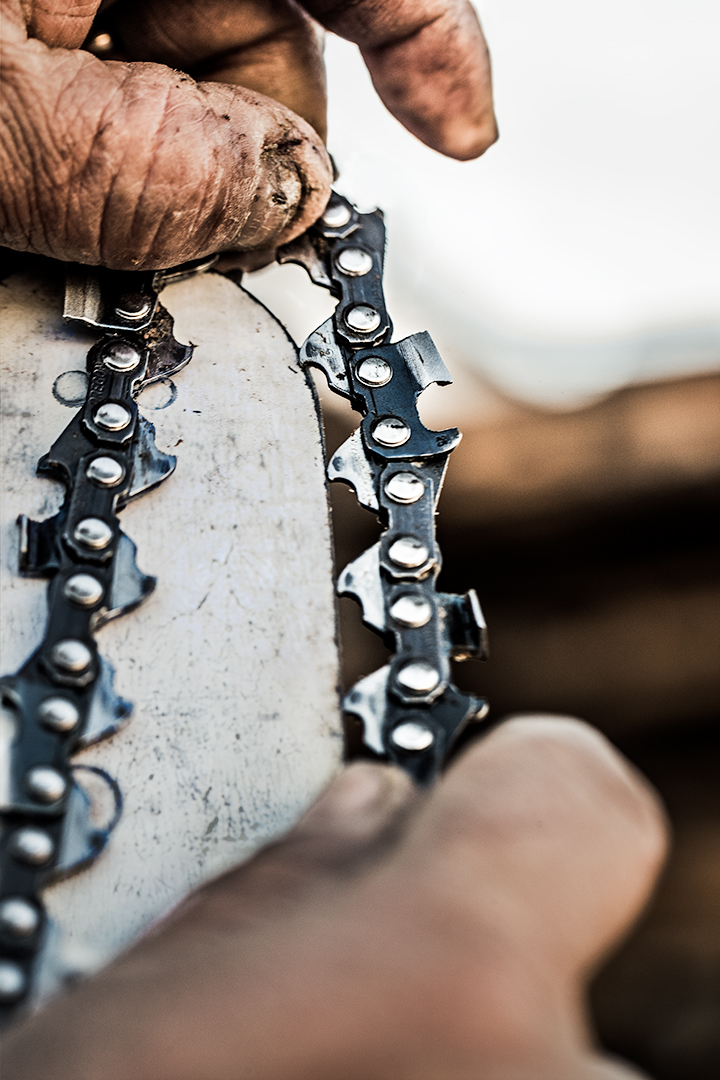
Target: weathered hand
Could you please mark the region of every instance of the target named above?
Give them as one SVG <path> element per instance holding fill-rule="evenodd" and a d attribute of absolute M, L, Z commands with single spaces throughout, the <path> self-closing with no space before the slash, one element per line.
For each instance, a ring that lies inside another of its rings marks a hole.
<path fill-rule="evenodd" d="M 594 730 L 572 721 L 538 717 L 507 722 L 467 753 L 429 795 L 413 790 L 404 774 L 382 766 L 358 765 L 348 768 L 288 837 L 192 897 L 170 920 L 100 975 L 56 1002 L 10 1037 L 4 1059 L 4 1080 L 433 1080 L 620 1080 L 632 1074 L 593 1053 L 583 1019 L 583 987 L 588 974 L 637 914 L 652 885 L 666 844 L 662 814 L 647 787 Z"/>
<path fill-rule="evenodd" d="M 325 91 L 319 23 L 359 44 L 381 98 L 406 127 L 439 151 L 462 159 L 480 155 L 495 138 L 487 49 L 474 12 L 467 0 L 307 0 L 303 8 L 293 0 L 117 0 L 102 10 L 116 47 L 108 63 L 82 49 L 101 0 L 2 0 L 2 134 L 0 138 L 0 244 L 63 259 L 130 269 L 166 267 L 222 249 L 261 250 L 292 239 L 316 219 L 326 203 L 332 174 L 324 147 Z"/>

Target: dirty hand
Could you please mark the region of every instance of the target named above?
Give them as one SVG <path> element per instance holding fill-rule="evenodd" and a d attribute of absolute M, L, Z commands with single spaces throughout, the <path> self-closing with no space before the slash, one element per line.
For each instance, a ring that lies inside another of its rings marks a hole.
<path fill-rule="evenodd" d="M 320 215 L 330 193 L 331 171 L 325 148 L 325 88 L 320 24 L 358 44 L 383 102 L 408 129 L 440 152 L 462 159 L 479 156 L 495 139 L 488 56 L 480 26 L 468 0 L 307 0 L 302 8 L 293 0 L 109 0 L 101 15 L 112 42 L 107 63 L 83 48 L 101 0 L 0 0 L 2 55 L 2 134 L 0 138 L 0 244 L 57 258 L 124 269 L 163 268 L 219 250 L 268 248 L 297 236 Z"/>
<path fill-rule="evenodd" d="M 399 770 L 361 763 L 348 768 L 287 837 L 190 898 L 171 919 L 101 974 L 55 1002 L 9 1037 L 4 1056 L 4 1080 L 517 1080 L 629 1080 L 631 1073 L 593 1053 L 584 1020 L 583 989 L 588 974 L 633 919 L 648 895 L 664 852 L 665 834 L 661 811 L 646 785 L 596 732 L 578 722 L 549 718 L 510 720 L 463 756 L 431 794 L 417 792 Z"/>

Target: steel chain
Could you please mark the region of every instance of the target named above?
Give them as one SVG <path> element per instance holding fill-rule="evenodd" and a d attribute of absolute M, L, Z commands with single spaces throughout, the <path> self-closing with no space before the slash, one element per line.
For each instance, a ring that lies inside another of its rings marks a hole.
<path fill-rule="evenodd" d="M 0 682 L 3 702 L 15 720 L 8 775 L 0 778 L 0 1016 L 9 1017 L 30 995 L 46 930 L 41 890 L 54 880 L 91 863 L 101 851 L 119 814 L 121 796 L 113 780 L 106 776 L 117 810 L 103 829 L 91 825 L 89 799 L 73 776 L 72 754 L 114 733 L 130 716 L 130 706 L 114 693 L 112 667 L 100 656 L 93 636 L 100 626 L 140 605 L 156 584 L 135 565 L 135 544 L 121 531 L 117 515 L 127 503 L 155 487 L 173 472 L 177 459 L 156 450 L 153 426 L 139 413 L 135 399 L 143 386 L 178 372 L 191 358 L 193 348 L 174 341 L 171 318 L 158 301 L 158 291 L 167 283 L 208 267 L 212 259 L 156 275 L 75 268 L 66 291 L 65 315 L 106 332 L 88 354 L 88 389 L 85 403 L 38 465 L 38 473 L 60 480 L 66 488 L 65 502 L 56 516 L 41 523 L 20 518 L 20 573 L 49 579 L 47 624 L 43 642 L 18 672 Z M 344 698 L 343 708 L 363 721 L 365 745 L 424 783 L 435 777 L 453 741 L 469 721 L 486 715 L 485 701 L 460 692 L 450 681 L 450 660 L 486 655 L 486 628 L 474 590 L 461 597 L 435 590 L 442 560 L 435 536 L 435 514 L 449 456 L 462 437 L 455 428 L 435 433 L 422 425 L 415 403 L 430 383 L 449 384 L 450 376 L 427 332 L 394 344 L 382 286 L 385 238 L 382 212 L 361 214 L 344 198 L 334 193 L 321 220 L 305 235 L 279 251 L 278 261 L 303 264 L 313 281 L 339 298 L 334 315 L 308 338 L 300 351 L 302 365 L 321 368 L 331 388 L 364 416 L 358 430 L 331 456 L 327 477 L 352 485 L 361 505 L 375 512 L 385 528 L 379 541 L 340 573 L 336 591 L 361 603 L 364 621 L 395 650 L 391 663 L 358 682 Z"/>
<path fill-rule="evenodd" d="M 278 261 L 300 263 L 315 283 L 329 289 L 339 300 L 333 315 L 307 339 L 300 351 L 301 364 L 322 370 L 332 391 L 345 398 L 364 417 L 359 427 L 331 458 L 327 472 L 330 481 L 342 481 L 353 487 L 360 505 L 376 513 L 384 527 L 380 540 L 341 572 L 337 584 L 338 595 L 354 597 L 362 607 L 364 623 L 382 637 L 395 654 L 389 664 L 358 682 L 345 696 L 342 707 L 362 721 L 366 746 L 403 768 L 422 784 L 434 778 L 455 739 L 470 720 L 482 719 L 488 711 L 486 701 L 460 692 L 450 681 L 450 660 L 487 656 L 486 625 L 474 589 L 462 596 L 438 592 L 435 586 L 442 562 L 435 535 L 435 513 L 450 454 L 462 438 L 457 429 L 429 431 L 418 417 L 417 398 L 430 383 L 449 384 L 450 376 L 428 333 L 415 334 L 394 344 L 383 292 L 385 230 L 382 212 L 361 213 L 346 199 L 334 192 L 323 216 L 311 230 L 279 251 Z"/>
<path fill-rule="evenodd" d="M 16 674 L 0 681 L 3 704 L 13 726 L 7 774 L 0 777 L 0 1017 L 6 1018 L 29 996 L 48 924 L 41 896 L 44 886 L 92 862 L 103 848 L 121 810 L 121 795 L 114 781 L 98 769 L 90 770 L 105 781 L 116 810 L 102 829 L 92 824 L 89 798 L 74 776 L 81 767 L 71 764 L 72 754 L 111 735 L 129 718 L 131 707 L 114 693 L 112 667 L 100 655 L 93 635 L 102 625 L 139 605 L 155 588 L 155 579 L 141 573 L 135 563 L 135 544 L 120 528 L 118 515 L 125 505 L 163 482 L 175 469 L 176 458 L 156 449 L 153 425 L 139 413 L 135 398 L 142 388 L 181 369 L 190 361 L 193 349 L 174 340 L 172 318 L 158 302 L 158 291 L 168 276 L 75 268 L 69 272 L 64 316 L 106 331 L 87 356 L 88 387 L 85 402 L 36 468 L 39 474 L 60 481 L 66 489 L 65 501 L 56 516 L 40 522 L 20 516 L 20 574 L 49 579 L 46 628 L 42 643 Z"/>

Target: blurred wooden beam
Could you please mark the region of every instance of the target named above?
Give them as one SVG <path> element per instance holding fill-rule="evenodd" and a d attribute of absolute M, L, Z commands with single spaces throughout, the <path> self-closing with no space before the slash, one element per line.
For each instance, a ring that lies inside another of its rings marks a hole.
<path fill-rule="evenodd" d="M 667 492 L 690 488 L 720 477 L 720 373 L 627 387 L 592 405 L 568 413 L 519 408 L 467 430 L 452 459 L 440 508 L 448 525 L 467 526 L 577 512 L 660 491 Z"/>

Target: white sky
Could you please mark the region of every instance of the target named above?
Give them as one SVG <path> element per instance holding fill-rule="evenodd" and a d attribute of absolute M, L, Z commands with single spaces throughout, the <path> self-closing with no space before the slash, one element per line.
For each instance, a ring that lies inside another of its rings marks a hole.
<path fill-rule="evenodd" d="M 382 206 L 388 229 L 387 294 L 398 337 L 428 328 L 448 363 L 472 366 L 506 391 L 544 404 L 566 406 L 625 382 L 716 366 L 720 361 L 720 9 L 717 0 L 547 0 L 479 0 L 478 7 L 492 54 L 500 142 L 476 163 L 453 163 L 424 147 L 391 118 L 379 102 L 355 47 L 330 36 L 327 47 L 330 102 L 329 146 L 342 172 L 337 187 L 364 207 Z M 299 315 L 308 295 L 296 277 L 274 278 L 297 269 L 273 270 L 259 292 L 285 318 L 293 333 L 309 332 L 320 306 L 313 302 Z M 271 300 L 278 289 L 286 294 L 285 309 Z"/>

